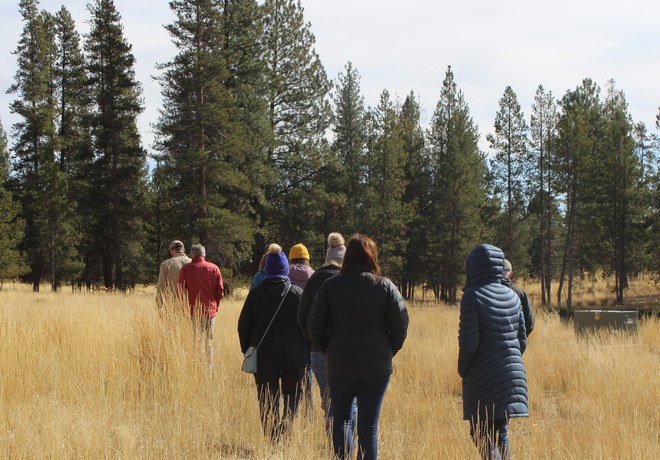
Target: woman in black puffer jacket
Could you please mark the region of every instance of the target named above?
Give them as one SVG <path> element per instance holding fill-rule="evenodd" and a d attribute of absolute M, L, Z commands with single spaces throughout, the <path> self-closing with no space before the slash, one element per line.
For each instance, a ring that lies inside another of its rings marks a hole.
<path fill-rule="evenodd" d="M 250 346 L 257 346 L 263 337 L 261 344 L 258 349 L 257 371 L 254 377 L 257 388 L 262 424 L 265 434 L 275 441 L 287 431 L 297 411 L 303 390 L 304 371 L 307 360 L 307 347 L 297 323 L 297 314 L 302 291 L 298 286 L 292 285 L 288 277 L 289 264 L 279 245 L 270 244 L 266 258 L 265 269 L 266 277 L 260 284 L 249 292 L 240 315 L 238 323 L 238 330 L 241 349 L 244 354 Z M 283 416 L 280 416 L 280 399 L 283 399 Z M 281 309 L 276 311 L 281 301 Z"/>
<path fill-rule="evenodd" d="M 333 445 L 335 453 L 339 458 L 347 458 L 352 448 L 350 439 L 344 439 L 344 426 L 350 423 L 352 400 L 357 397 L 358 414 L 357 431 L 359 443 L 358 459 L 377 459 L 377 431 L 379 414 L 392 371 L 392 358 L 401 349 L 407 334 L 408 316 L 404 301 L 393 283 L 380 275 L 376 244 L 368 236 L 356 235 L 349 241 L 340 273 L 324 282 L 312 305 L 308 320 L 308 330 L 313 343 L 326 355 L 330 392 L 331 411 L 334 415 L 333 426 Z"/>
<path fill-rule="evenodd" d="M 466 261 L 466 285 L 461 302 L 459 330 L 459 347 L 458 370 L 463 380 L 463 397 L 464 419 L 470 421 L 471 434 L 484 459 L 510 458 L 507 432 L 509 418 L 528 416 L 528 400 L 526 376 L 522 355 L 526 347 L 526 334 L 521 303 L 515 292 L 501 283 L 504 261 L 504 255 L 498 247 L 482 243 L 472 251 Z"/>

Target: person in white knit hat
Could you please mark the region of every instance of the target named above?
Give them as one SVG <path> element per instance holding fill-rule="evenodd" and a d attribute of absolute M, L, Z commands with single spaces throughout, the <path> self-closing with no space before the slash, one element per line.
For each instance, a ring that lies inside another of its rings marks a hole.
<path fill-rule="evenodd" d="M 325 280 L 338 274 L 341 267 L 346 249 L 344 237 L 340 233 L 334 232 L 329 234 L 327 240 L 328 246 L 326 253 L 324 265 L 315 271 L 307 282 L 303 291 L 298 313 L 298 324 L 306 341 L 311 346 L 310 359 L 310 366 L 318 384 L 326 423 L 326 429 L 330 434 L 332 414 L 328 400 L 328 387 L 325 355 L 316 347 L 312 346 L 307 327 L 307 320 L 311 306 L 318 291 Z M 351 431 L 346 435 L 351 436 L 352 429 L 355 425 L 356 406 L 355 404 L 351 425 Z"/>
<path fill-rule="evenodd" d="M 340 233 L 334 232 L 329 234 L 327 239 L 328 245 L 326 252 L 325 265 L 333 265 L 341 267 L 346 249 L 345 245 L 345 241 L 343 237 Z"/>

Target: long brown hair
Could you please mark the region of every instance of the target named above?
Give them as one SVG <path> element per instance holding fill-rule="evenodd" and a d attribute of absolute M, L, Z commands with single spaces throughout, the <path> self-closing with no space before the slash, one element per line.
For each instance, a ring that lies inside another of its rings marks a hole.
<path fill-rule="evenodd" d="M 369 237 L 365 235 L 355 234 L 347 244 L 343 262 L 340 272 L 346 272 L 350 266 L 356 264 L 362 264 L 370 267 L 370 272 L 375 275 L 380 276 L 380 269 L 378 261 L 378 249 L 376 243 Z"/>

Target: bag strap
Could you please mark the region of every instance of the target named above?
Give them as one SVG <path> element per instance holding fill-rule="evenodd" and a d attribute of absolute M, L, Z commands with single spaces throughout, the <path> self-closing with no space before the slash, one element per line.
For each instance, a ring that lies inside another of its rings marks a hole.
<path fill-rule="evenodd" d="M 258 349 L 265 337 L 265 336 L 270 328 L 285 299 L 290 289 L 292 283 L 288 283 L 283 294 L 282 299 L 279 304 L 270 322 L 256 347 L 255 346 L 255 350 Z"/>

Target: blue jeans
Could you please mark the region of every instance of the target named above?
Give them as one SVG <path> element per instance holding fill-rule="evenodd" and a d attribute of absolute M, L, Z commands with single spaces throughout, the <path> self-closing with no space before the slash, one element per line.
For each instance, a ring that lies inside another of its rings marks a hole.
<path fill-rule="evenodd" d="M 305 369 L 304 387 L 305 389 L 304 395 L 305 401 L 305 410 L 308 420 L 311 421 L 313 416 L 313 399 L 312 395 L 313 377 L 313 373 L 310 365 Z"/>
<path fill-rule="evenodd" d="M 350 424 L 351 410 L 353 399 L 357 399 L 358 418 L 357 423 L 358 449 L 358 459 L 372 460 L 377 458 L 378 449 L 377 438 L 378 421 L 385 393 L 390 379 L 390 375 L 376 377 L 362 378 L 329 378 L 331 409 L 334 415 L 333 422 L 333 446 L 335 455 L 342 459 L 348 458 L 353 448 L 353 440 L 344 435 L 345 427 Z"/>
<path fill-rule="evenodd" d="M 510 459 L 510 453 L 508 435 L 508 423 L 506 419 L 496 419 L 491 421 L 479 419 L 477 423 L 473 418 L 470 422 L 470 434 L 475 444 L 480 451 L 483 460 L 495 460 Z"/>
<path fill-rule="evenodd" d="M 322 408 L 324 412 L 326 428 L 327 433 L 331 435 L 333 413 L 329 401 L 329 389 L 326 362 L 326 356 L 321 352 L 310 352 L 310 365 L 315 378 L 318 384 L 320 393 Z M 354 397 L 352 404 L 349 427 L 351 427 L 345 435 L 352 438 L 352 433 L 356 426 L 357 418 L 357 401 Z"/>

